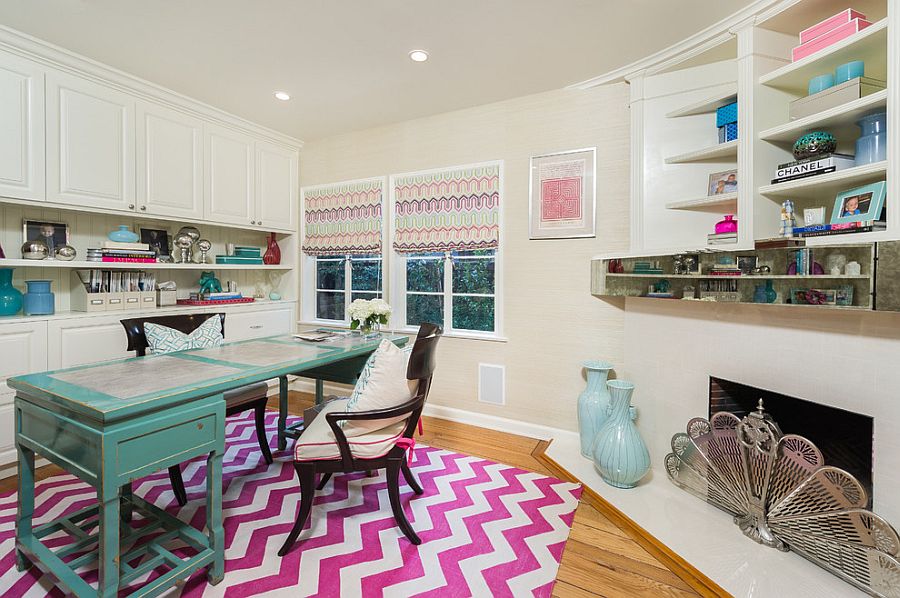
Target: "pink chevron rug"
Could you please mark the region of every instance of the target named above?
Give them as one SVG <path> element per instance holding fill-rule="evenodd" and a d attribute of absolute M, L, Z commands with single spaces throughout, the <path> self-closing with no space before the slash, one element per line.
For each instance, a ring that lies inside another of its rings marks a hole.
<path fill-rule="evenodd" d="M 226 576 L 218 586 L 207 585 L 205 574 L 199 573 L 165 595 L 174 597 L 321 596 L 550 596 L 581 491 L 581 486 L 483 459 L 421 445 L 416 447 L 412 470 L 426 492 L 417 498 L 401 481 L 402 498 L 408 517 L 423 541 L 419 547 L 410 544 L 396 527 L 391 512 L 383 473 L 369 478 L 363 474 L 337 475 L 316 497 L 310 521 L 295 550 L 282 560 L 276 554 L 295 520 L 300 491 L 288 452 L 275 453 L 276 462 L 268 467 L 262 459 L 254 433 L 252 413 L 229 419 L 224 467 L 224 524 L 226 536 Z M 0 597 L 63 596 L 35 569 L 22 573 L 16 572 L 14 555 L 15 493 L 0 496 Z M 203 529 L 206 461 L 198 459 L 183 466 L 189 504 L 178 509 L 164 471 L 134 483 L 134 493 Z M 38 483 L 35 520 L 37 524 L 95 503 L 95 493 L 87 486 L 70 475 L 58 475 Z M 269 441 L 274 444 L 277 413 L 268 413 Z M 96 571 L 85 570 L 82 576 L 93 582 Z"/>

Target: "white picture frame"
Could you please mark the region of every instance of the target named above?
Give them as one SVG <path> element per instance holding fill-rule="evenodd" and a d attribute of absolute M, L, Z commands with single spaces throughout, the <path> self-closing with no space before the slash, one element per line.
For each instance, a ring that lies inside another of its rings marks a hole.
<path fill-rule="evenodd" d="M 596 147 L 590 147 L 530 157 L 529 209 L 529 240 L 587 238 L 596 237 Z"/>

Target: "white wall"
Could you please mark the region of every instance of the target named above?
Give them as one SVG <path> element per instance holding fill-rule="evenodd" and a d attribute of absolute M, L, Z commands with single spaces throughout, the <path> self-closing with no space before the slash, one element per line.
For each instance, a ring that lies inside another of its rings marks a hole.
<path fill-rule="evenodd" d="M 599 301 L 590 295 L 590 258 L 598 253 L 628 248 L 629 123 L 627 86 L 623 84 L 585 91 L 560 90 L 309 142 L 304 148 L 301 170 L 302 186 L 492 160 L 504 160 L 503 210 L 504 329 L 508 342 L 443 338 L 430 403 L 568 429 L 576 429 L 575 400 L 585 385 L 579 362 L 593 357 L 622 362 L 622 311 Z M 529 157 L 544 153 L 593 146 L 598 146 L 597 239 L 528 240 Z M 477 363 L 505 364 L 507 371 L 507 405 L 490 406 L 477 401 Z"/>

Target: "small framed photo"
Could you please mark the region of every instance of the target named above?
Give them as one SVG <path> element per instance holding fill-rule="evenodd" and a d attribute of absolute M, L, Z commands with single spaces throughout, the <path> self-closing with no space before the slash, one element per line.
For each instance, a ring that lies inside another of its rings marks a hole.
<path fill-rule="evenodd" d="M 37 239 L 42 239 L 47 245 L 49 249 L 49 257 L 55 256 L 57 249 L 61 247 L 69 244 L 69 229 L 67 224 L 46 221 L 30 220 L 25 220 L 23 224 L 23 243 Z"/>
<path fill-rule="evenodd" d="M 750 256 L 737 256 L 736 258 L 737 266 L 743 275 L 751 275 L 757 266 L 758 257 L 754 255 Z"/>
<path fill-rule="evenodd" d="M 709 175 L 708 192 L 708 196 L 732 193 L 737 191 L 738 181 L 738 169 L 729 170 L 715 173 Z"/>
<path fill-rule="evenodd" d="M 150 249 L 156 251 L 158 257 L 170 256 L 168 237 L 168 231 L 164 229 L 150 229 L 140 228 L 140 234 L 141 242 L 149 245 Z"/>
<path fill-rule="evenodd" d="M 883 181 L 859 187 L 842 192 L 837 195 L 831 217 L 831 224 L 867 221 L 876 221 L 880 219 L 884 206 L 886 190 L 886 183 Z"/>

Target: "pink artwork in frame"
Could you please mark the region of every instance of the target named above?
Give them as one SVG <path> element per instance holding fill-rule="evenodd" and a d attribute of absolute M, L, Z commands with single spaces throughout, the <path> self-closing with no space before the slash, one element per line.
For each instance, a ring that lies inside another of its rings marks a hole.
<path fill-rule="evenodd" d="M 581 179 L 577 177 L 564 178 L 550 179 L 541 181 L 541 220 L 548 221 L 581 219 Z"/>
<path fill-rule="evenodd" d="M 531 178 L 529 190 L 530 239 L 554 239 L 588 237 L 595 237 L 596 189 L 595 173 L 596 165 L 596 148 L 587 148 L 531 157 Z"/>

